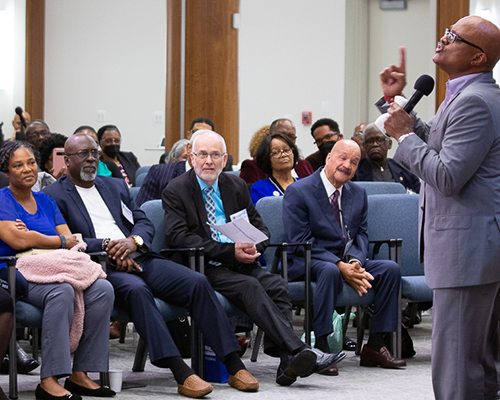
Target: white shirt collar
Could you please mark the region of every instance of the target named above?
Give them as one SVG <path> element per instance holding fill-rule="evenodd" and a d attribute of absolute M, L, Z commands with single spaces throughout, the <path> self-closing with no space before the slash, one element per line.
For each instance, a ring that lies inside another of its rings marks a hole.
<path fill-rule="evenodd" d="M 330 200 L 336 189 L 337 190 L 339 191 L 339 205 L 342 194 L 343 184 L 341 187 L 337 188 L 330 182 L 326 176 L 324 168 L 323 168 L 320 173 L 321 179 L 325 188 L 327 195 L 329 199 Z"/>

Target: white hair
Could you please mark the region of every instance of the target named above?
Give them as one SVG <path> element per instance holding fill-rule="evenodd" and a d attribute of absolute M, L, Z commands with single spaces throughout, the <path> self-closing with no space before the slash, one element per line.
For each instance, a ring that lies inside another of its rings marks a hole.
<path fill-rule="evenodd" d="M 202 136 L 206 134 L 211 134 L 215 135 L 220 139 L 222 143 L 223 153 L 227 152 L 226 144 L 224 138 L 219 134 L 213 131 L 209 130 L 197 130 L 193 135 L 191 139 L 192 147 L 192 152 L 196 154 L 195 146 L 197 139 Z"/>

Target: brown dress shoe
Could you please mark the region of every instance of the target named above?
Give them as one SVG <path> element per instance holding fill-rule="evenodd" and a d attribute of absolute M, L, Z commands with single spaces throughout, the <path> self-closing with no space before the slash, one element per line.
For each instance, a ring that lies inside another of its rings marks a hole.
<path fill-rule="evenodd" d="M 122 322 L 118 321 L 113 321 L 115 322 L 111 322 L 110 327 L 110 339 L 116 339 L 120 338 L 122 325 L 123 325 Z"/>
<path fill-rule="evenodd" d="M 386 347 L 382 347 L 379 352 L 373 350 L 366 345 L 364 345 L 361 353 L 360 362 L 360 366 L 380 366 L 383 368 L 397 368 L 406 366 L 406 362 L 403 360 L 392 357 L 392 356 Z"/>
<path fill-rule="evenodd" d="M 251 339 L 245 336 L 240 336 L 236 335 L 237 340 L 240 347 L 240 350 L 238 354 L 240 358 L 243 356 L 246 351 L 248 347 Z"/>
<path fill-rule="evenodd" d="M 198 376 L 193 374 L 188 377 L 185 381 L 183 385 L 178 384 L 178 393 L 187 397 L 193 398 L 197 398 L 205 396 L 213 391 L 213 387 L 207 382 L 203 380 Z"/>
<path fill-rule="evenodd" d="M 238 371 L 235 375 L 230 375 L 229 378 L 228 384 L 232 387 L 241 391 L 249 392 L 253 392 L 258 390 L 259 384 L 255 377 L 246 370 L 243 369 Z"/>

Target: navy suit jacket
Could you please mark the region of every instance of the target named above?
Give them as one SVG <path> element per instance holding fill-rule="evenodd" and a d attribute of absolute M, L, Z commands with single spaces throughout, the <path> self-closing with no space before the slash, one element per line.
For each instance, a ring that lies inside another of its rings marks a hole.
<path fill-rule="evenodd" d="M 390 158 L 388 158 L 387 161 L 392 175 L 395 182 L 401 183 L 402 185 L 416 193 L 419 193 L 420 189 L 420 182 L 417 176 L 416 176 L 407 170 L 397 162 Z M 352 180 L 355 181 L 373 181 L 373 172 L 371 164 L 369 160 L 366 157 L 365 159 L 361 159 L 355 174 Z"/>
<path fill-rule="evenodd" d="M 115 220 L 118 226 L 127 238 L 132 235 L 138 235 L 142 237 L 144 241 L 144 245 L 149 249 L 155 232 L 153 224 L 149 220 L 144 212 L 137 207 L 130 196 L 129 189 L 124 180 L 115 178 L 108 177 L 96 176 L 95 185 L 97 189 Z M 85 206 L 75 186 L 68 176 L 64 176 L 52 184 L 46 187 L 43 191 L 55 200 L 72 233 L 81 233 L 85 242 L 87 243 L 87 252 L 97 252 L 102 251 L 102 242 L 103 238 L 97 238 L 94 229 L 92 222 Z M 133 224 L 122 214 L 122 203 L 129 208 L 132 212 L 134 222 Z"/>
<path fill-rule="evenodd" d="M 342 237 L 341 228 L 334 215 L 327 193 L 320 176 L 321 168 L 312 175 L 296 182 L 289 186 L 285 193 L 283 203 L 283 219 L 286 242 L 303 242 L 310 241 L 312 245 L 312 260 L 316 260 L 334 263 L 355 258 L 363 264 L 365 262 L 368 247 L 367 224 L 368 203 L 365 189 L 351 182 L 346 183 L 343 187 L 341 201 L 342 216 L 346 234 L 346 241 L 349 237 L 353 240 L 352 245 L 344 255 L 345 242 Z M 299 279 L 304 273 L 304 248 L 299 246 L 294 248 L 289 247 L 288 275 L 290 280 Z"/>
<path fill-rule="evenodd" d="M 149 170 L 141 186 L 136 199 L 136 204 L 140 206 L 147 201 L 155 199 L 160 199 L 163 191 L 169 182 L 174 178 L 181 175 L 186 172 L 186 161 L 181 161 L 181 162 L 153 165 Z"/>

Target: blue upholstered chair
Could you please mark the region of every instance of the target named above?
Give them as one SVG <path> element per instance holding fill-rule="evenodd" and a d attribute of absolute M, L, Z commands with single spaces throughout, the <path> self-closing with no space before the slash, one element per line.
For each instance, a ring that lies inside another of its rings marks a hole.
<path fill-rule="evenodd" d="M 141 174 L 146 173 L 146 175 L 151 167 L 152 166 L 150 166 L 142 166 L 138 168 L 136 172 L 136 176 L 137 176 Z"/>
<path fill-rule="evenodd" d="M 140 187 L 132 187 L 128 190 L 130 190 L 130 193 L 132 200 L 136 201 L 135 200 L 140 190 Z"/>
<path fill-rule="evenodd" d="M 362 187 L 366 190 L 368 196 L 372 195 L 381 194 L 406 194 L 406 188 L 401 184 L 397 182 L 388 182 L 366 181 L 356 181 L 354 183 Z"/>
<path fill-rule="evenodd" d="M 390 236 L 402 239 L 401 253 L 399 255 L 402 272 L 401 292 L 403 300 L 407 301 L 416 305 L 417 302 L 431 302 L 433 293 L 426 283 L 424 273 L 424 264 L 419 262 L 418 241 L 418 204 L 419 196 L 414 194 L 410 195 L 404 194 L 393 194 L 389 195 L 374 195 L 368 197 L 369 207 L 374 212 L 369 212 L 368 221 L 368 233 L 370 240 Z M 377 257 L 387 257 L 387 252 L 381 252 Z"/>
<path fill-rule="evenodd" d="M 147 172 L 144 172 L 136 175 L 135 183 L 135 187 L 140 187 L 142 184 L 144 180 L 147 175 Z"/>

